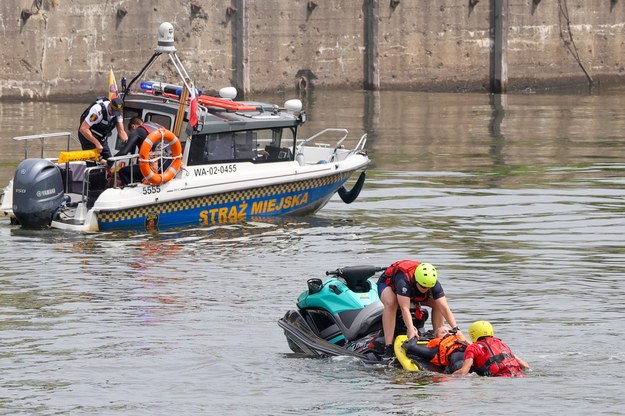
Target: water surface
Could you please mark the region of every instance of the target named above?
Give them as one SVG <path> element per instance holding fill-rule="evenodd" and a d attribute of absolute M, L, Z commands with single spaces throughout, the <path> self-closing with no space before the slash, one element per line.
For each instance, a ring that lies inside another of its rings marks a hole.
<path fill-rule="evenodd" d="M 303 129 L 304 136 L 326 127 L 346 127 L 355 141 L 366 131 L 372 162 L 362 195 L 349 206 L 336 197 L 319 213 L 309 217 L 212 227 L 186 228 L 160 232 L 124 232 L 75 235 L 55 230 L 25 231 L 0 220 L 0 414 L 20 415 L 87 414 L 117 415 L 226 414 L 230 415 L 531 414 L 621 414 L 625 404 L 622 394 L 625 354 L 618 346 L 623 343 L 625 251 L 622 237 L 625 232 L 625 98 L 619 89 L 598 94 L 510 95 L 503 99 L 481 94 L 319 92 L 303 100 L 310 119 Z M 393 368 L 366 367 L 350 358 L 314 359 L 294 358 L 276 321 L 293 306 L 308 277 L 324 277 L 324 271 L 353 264 L 387 265 L 404 257 L 435 263 L 458 323 L 465 331 L 474 319 L 490 319 L 498 335 L 532 365 L 528 378 L 509 380 L 407 373 Z M 23 154 L 9 138 L 44 131 L 74 131 L 84 103 L 1 103 L 0 108 L 0 180 L 6 183 Z"/>

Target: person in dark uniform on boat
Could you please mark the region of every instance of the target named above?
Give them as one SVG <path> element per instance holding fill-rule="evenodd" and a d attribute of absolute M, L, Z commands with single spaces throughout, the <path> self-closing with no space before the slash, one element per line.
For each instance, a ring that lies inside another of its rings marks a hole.
<path fill-rule="evenodd" d="M 419 306 L 424 305 L 430 307 L 432 312 L 432 322 L 433 328 L 440 328 L 446 320 L 456 332 L 460 331 L 454 316 L 449 306 L 442 286 L 437 277 L 437 270 L 432 264 L 409 260 L 402 260 L 394 263 L 381 275 L 377 283 L 379 296 L 384 306 L 382 322 L 384 334 L 385 348 L 383 359 L 388 360 L 395 356 L 393 348 L 398 307 L 407 330 L 407 336 L 408 340 L 419 335 L 418 330 L 414 325 L 410 309 L 412 303 L 416 304 L 415 318 L 423 323 L 425 312 Z"/>
<path fill-rule="evenodd" d="M 83 150 L 96 149 L 100 154 L 102 158 L 102 163 L 105 164 L 107 159 L 112 156 L 108 143 L 107 138 L 112 129 L 116 128 L 120 139 L 124 142 L 128 142 L 128 137 L 123 125 L 123 101 L 119 98 L 115 98 L 109 101 L 104 99 L 98 100 L 85 110 L 80 117 L 80 125 L 78 133 L 79 140 Z"/>
<path fill-rule="evenodd" d="M 152 122 L 145 122 L 137 117 L 132 117 L 128 123 L 128 130 L 130 133 L 128 140 L 115 156 L 121 156 L 138 153 L 144 140 L 150 133 L 164 127 L 162 125 Z M 133 181 L 136 182 L 143 180 L 143 176 L 137 163 L 121 168 L 119 172 L 120 178 L 125 186 Z M 167 160 L 164 165 L 164 169 L 167 168 L 171 161 Z"/>

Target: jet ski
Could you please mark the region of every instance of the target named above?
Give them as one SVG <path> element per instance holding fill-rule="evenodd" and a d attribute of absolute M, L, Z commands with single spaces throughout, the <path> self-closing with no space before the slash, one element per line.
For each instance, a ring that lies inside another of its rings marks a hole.
<path fill-rule="evenodd" d="M 384 340 L 382 324 L 383 305 L 379 297 L 375 283 L 370 280 L 376 273 L 384 271 L 387 267 L 365 266 L 351 266 L 325 272 L 326 276 L 332 276 L 324 282 L 319 278 L 312 278 L 307 281 L 307 289 L 300 293 L 296 303 L 298 309 L 290 310 L 278 321 L 278 325 L 283 329 L 290 349 L 298 355 L 308 357 L 348 356 L 357 358 L 367 363 L 381 363 L 384 350 Z M 402 347 L 406 335 L 402 338 L 398 337 L 395 346 L 396 362 L 409 371 L 417 371 L 430 368 L 427 363 L 415 356 L 408 357 Z M 406 333 L 406 328 L 400 316 L 396 326 L 396 335 Z M 414 321 L 416 327 L 420 328 L 427 319 L 427 315 L 421 322 Z M 427 344 L 428 338 L 420 338 L 418 342 Z"/>

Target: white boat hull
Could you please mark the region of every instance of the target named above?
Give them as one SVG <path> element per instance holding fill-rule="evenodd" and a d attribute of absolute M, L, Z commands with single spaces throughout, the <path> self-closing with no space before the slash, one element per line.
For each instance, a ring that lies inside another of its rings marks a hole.
<path fill-rule="evenodd" d="M 357 154 L 340 162 L 305 166 L 301 166 L 296 162 L 279 163 L 272 171 L 263 172 L 264 176 L 254 178 L 254 163 L 236 163 L 236 174 L 209 175 L 202 172 L 207 168 L 197 167 L 180 173 L 178 177 L 165 184 L 156 186 L 137 184 L 137 186 L 106 189 L 88 210 L 83 202 L 74 207 L 65 209 L 50 225 L 54 228 L 79 231 L 103 231 L 121 229 L 165 228 L 183 226 L 212 225 L 254 220 L 265 217 L 312 214 L 322 208 L 355 171 L 365 168 L 369 161 L 366 156 Z M 1 208 L 10 216 L 10 197 Z M 212 164 L 211 169 L 219 171 L 222 166 Z M 10 184 L 6 190 L 6 195 L 11 196 Z"/>

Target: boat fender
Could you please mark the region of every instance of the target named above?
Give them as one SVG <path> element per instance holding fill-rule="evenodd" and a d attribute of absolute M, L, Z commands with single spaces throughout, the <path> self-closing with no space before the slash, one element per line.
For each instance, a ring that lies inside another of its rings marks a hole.
<path fill-rule="evenodd" d="M 181 167 L 182 163 L 182 146 L 176 135 L 172 132 L 163 128 L 151 132 L 142 143 L 139 154 L 139 165 L 141 172 L 146 180 L 152 185 L 161 185 L 173 179 Z M 172 162 L 166 171 L 162 174 L 152 171 L 149 158 L 152 147 L 162 141 L 164 141 L 170 145 L 172 154 Z"/>
<path fill-rule="evenodd" d="M 407 355 L 403 345 L 407 340 L 407 335 L 400 335 L 395 338 L 394 345 L 394 352 L 397 359 L 401 365 L 403 369 L 414 372 L 417 371 L 421 371 L 418 365 L 411 359 Z"/>
<path fill-rule="evenodd" d="M 349 204 L 353 202 L 359 195 L 361 191 L 365 181 L 366 175 L 364 170 L 360 175 L 356 183 L 353 188 L 349 192 L 343 185 L 338 189 L 338 193 L 340 197 L 344 203 Z"/>
<path fill-rule="evenodd" d="M 87 150 L 65 151 L 60 151 L 59 157 L 57 163 L 65 163 L 73 161 L 85 161 L 89 160 L 96 161 L 100 159 L 100 153 L 94 149 Z"/>

